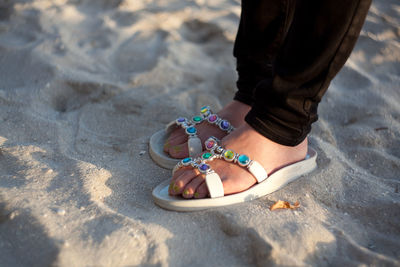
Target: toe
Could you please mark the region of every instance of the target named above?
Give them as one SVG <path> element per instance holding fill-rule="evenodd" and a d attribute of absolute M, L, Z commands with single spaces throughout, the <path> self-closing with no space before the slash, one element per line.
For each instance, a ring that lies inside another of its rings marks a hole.
<path fill-rule="evenodd" d="M 176 158 L 183 158 L 188 157 L 189 153 L 188 149 L 188 145 L 186 141 L 185 143 L 176 145 L 171 145 L 169 148 L 168 152 L 171 157 Z"/>
<path fill-rule="evenodd" d="M 180 144 L 181 144 L 187 141 L 187 137 L 183 130 L 181 129 L 177 129 L 173 131 L 167 139 L 165 143 L 164 144 L 164 148 L 163 146 L 164 152 L 165 152 L 169 153 L 169 149 L 173 146 Z"/>
<path fill-rule="evenodd" d="M 188 183 L 189 183 L 199 174 L 197 170 L 195 169 L 189 169 L 189 170 L 181 172 L 181 173 L 174 175 L 173 179 L 171 181 L 169 188 L 169 194 L 172 195 L 177 195 L 182 194 L 183 191 Z"/>
<path fill-rule="evenodd" d="M 204 178 L 203 175 L 198 175 L 197 177 L 192 180 L 188 183 L 183 191 L 182 196 L 185 198 L 193 198 L 194 195 L 198 187 L 204 182 Z"/>
<path fill-rule="evenodd" d="M 187 141 L 187 136 L 183 129 L 179 129 L 174 131 L 173 131 L 167 140 L 168 143 L 172 145 L 175 145 L 183 143 L 186 141 Z"/>
<path fill-rule="evenodd" d="M 205 198 L 208 194 L 208 189 L 206 184 L 203 179 L 203 183 L 200 184 L 197 188 L 195 193 L 194 194 L 194 198 Z"/>
<path fill-rule="evenodd" d="M 163 149 L 164 152 L 169 153 L 169 148 L 170 150 L 171 145 L 168 139 L 167 140 L 164 144 Z"/>

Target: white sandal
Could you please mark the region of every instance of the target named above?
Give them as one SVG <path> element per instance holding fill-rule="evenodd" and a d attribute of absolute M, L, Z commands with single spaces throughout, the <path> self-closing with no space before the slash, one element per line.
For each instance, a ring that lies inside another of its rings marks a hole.
<path fill-rule="evenodd" d="M 261 164 L 255 161 L 251 160 L 248 156 L 235 153 L 234 151 L 221 147 L 215 139 L 209 138 L 205 143 L 209 152 L 203 153 L 201 157 L 194 159 L 190 157 L 179 161 L 175 167 L 173 172 L 182 167 L 191 166 L 197 169 L 205 175 L 206 184 L 210 194 L 210 198 L 200 199 L 185 199 L 180 196 L 173 196 L 169 195 L 168 191 L 170 180 L 166 180 L 155 188 L 152 193 L 154 202 L 159 206 L 165 209 L 179 211 L 195 211 L 224 206 L 250 201 L 261 197 L 271 193 L 283 187 L 301 176 L 314 170 L 317 166 L 316 162 L 317 152 L 309 146 L 306 158 L 303 160 L 284 167 L 275 172 L 269 176 Z M 242 192 L 225 196 L 222 182 L 219 176 L 206 162 L 216 158 L 223 159 L 230 162 L 236 163 L 245 168 L 256 178 L 257 184 Z"/>
<path fill-rule="evenodd" d="M 203 106 L 200 111 L 200 115 L 194 116 L 190 119 L 181 117 L 171 122 L 167 125 L 165 130 L 160 130 L 151 136 L 149 144 L 149 153 L 152 159 L 160 166 L 169 169 L 171 169 L 181 160 L 170 157 L 167 153 L 164 152 L 164 144 L 169 136 L 176 128 L 181 127 L 183 128 L 188 136 L 188 146 L 189 156 L 193 157 L 200 154 L 202 151 L 202 147 L 201 140 L 198 138 L 197 133 L 196 125 L 204 121 L 217 126 L 222 130 L 229 133 L 235 129 L 230 122 L 219 117 L 218 115 L 214 114 L 208 106 Z"/>

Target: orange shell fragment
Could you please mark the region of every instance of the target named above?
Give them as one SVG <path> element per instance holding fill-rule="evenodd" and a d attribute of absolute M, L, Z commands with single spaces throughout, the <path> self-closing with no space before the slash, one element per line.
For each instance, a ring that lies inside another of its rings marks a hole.
<path fill-rule="evenodd" d="M 271 211 L 279 209 L 296 209 L 300 207 L 300 203 L 297 201 L 292 205 L 287 201 L 278 200 L 278 201 L 271 205 L 270 208 Z"/>

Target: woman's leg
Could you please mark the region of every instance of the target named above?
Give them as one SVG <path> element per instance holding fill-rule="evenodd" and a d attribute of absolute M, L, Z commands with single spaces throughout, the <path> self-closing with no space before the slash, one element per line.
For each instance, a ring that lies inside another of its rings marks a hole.
<path fill-rule="evenodd" d="M 266 56 L 259 51 L 264 39 L 248 45 L 253 57 L 258 55 L 267 63 L 271 62 L 273 67 L 271 73 L 266 74 L 254 87 L 253 96 L 254 101 L 252 109 L 245 119 L 247 123 L 264 136 L 273 141 L 283 145 L 294 146 L 302 142 L 311 130 L 311 124 L 317 120 L 317 107 L 330 82 L 342 67 L 349 56 L 356 42 L 368 11 L 371 0 L 338 0 L 270 1 L 252 1 L 257 2 L 275 2 L 286 3 L 287 12 L 285 22 L 272 43 L 268 43 L 271 38 L 265 37 L 267 44 Z M 247 54 L 240 49 L 246 49 L 246 45 L 242 44 L 236 54 L 239 63 L 243 54 Z M 251 24 L 241 28 L 243 32 L 249 31 L 254 35 L 254 29 Z M 248 66 L 259 66 L 260 62 L 256 59 L 252 59 Z M 244 34 L 237 43 L 247 43 L 249 39 L 242 41 Z M 264 25 L 257 25 L 262 29 Z M 263 23 L 259 18 L 258 23 Z M 247 14 L 251 18 L 251 13 Z"/>
<path fill-rule="evenodd" d="M 307 135 L 311 128 L 311 123 L 317 120 L 317 107 L 330 82 L 348 58 L 359 34 L 370 4 L 371 0 L 326 0 L 322 1 L 312 0 L 297 1 L 283 0 L 242 0 L 242 16 L 234 53 L 237 58 L 239 75 L 238 90 L 235 99 L 252 105 L 251 111 L 247 114 L 245 123 L 222 140 L 224 146 L 244 154 L 257 161 L 270 173 L 284 166 L 303 159 L 307 151 Z M 244 168 L 221 160 L 215 160 L 209 164 L 220 176 L 224 186 L 225 195 L 249 189 L 257 180 Z M 174 174 L 169 193 L 175 195 L 181 194 L 187 198 L 201 198 L 207 196 L 207 188 L 204 182 L 204 177 L 196 170 L 181 169 Z"/>
<path fill-rule="evenodd" d="M 291 19 L 294 8 L 294 1 L 281 1 L 277 0 L 273 1 L 246 0 L 242 0 L 242 9 L 239 27 L 234 46 L 234 55 L 237 60 L 237 68 L 238 76 L 237 86 L 238 90 L 234 99 L 250 105 L 254 103 L 254 90 L 257 84 L 261 81 L 272 77 L 273 73 L 273 64 L 288 30 L 288 23 Z"/>

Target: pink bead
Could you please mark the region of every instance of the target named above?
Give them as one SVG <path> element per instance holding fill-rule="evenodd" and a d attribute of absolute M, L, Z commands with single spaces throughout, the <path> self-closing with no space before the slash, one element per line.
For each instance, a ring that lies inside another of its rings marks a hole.
<path fill-rule="evenodd" d="M 214 115 L 210 115 L 208 119 L 210 122 L 213 122 L 217 120 L 217 115 L 213 114 Z"/>
<path fill-rule="evenodd" d="M 209 141 L 206 146 L 208 147 L 206 148 L 212 148 L 214 146 L 215 142 L 213 141 Z"/>

